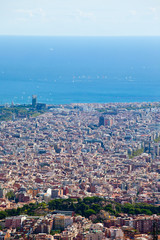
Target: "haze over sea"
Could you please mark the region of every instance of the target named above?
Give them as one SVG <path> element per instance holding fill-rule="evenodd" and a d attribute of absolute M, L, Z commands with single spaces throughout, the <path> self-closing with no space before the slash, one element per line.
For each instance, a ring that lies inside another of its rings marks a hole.
<path fill-rule="evenodd" d="M 31 103 L 32 94 L 38 95 L 38 102 L 43 102 L 49 104 L 88 103 L 95 102 L 99 103 L 110 102 L 132 102 L 155 101 L 160 101 L 160 37 L 40 37 L 0 36 L 0 104 L 11 103 Z"/>

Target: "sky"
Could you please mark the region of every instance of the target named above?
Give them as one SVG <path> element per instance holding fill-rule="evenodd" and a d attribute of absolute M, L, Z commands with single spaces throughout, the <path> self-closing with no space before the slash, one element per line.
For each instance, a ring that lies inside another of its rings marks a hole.
<path fill-rule="evenodd" d="M 24 35 L 57 36 L 160 36 L 160 0 L 0 0 L 0 35 Z"/>

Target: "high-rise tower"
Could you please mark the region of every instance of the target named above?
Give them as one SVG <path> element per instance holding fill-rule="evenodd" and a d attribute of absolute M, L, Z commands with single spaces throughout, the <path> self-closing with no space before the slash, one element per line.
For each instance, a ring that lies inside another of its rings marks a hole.
<path fill-rule="evenodd" d="M 37 96 L 36 95 L 32 95 L 32 107 L 35 108 L 37 104 Z"/>

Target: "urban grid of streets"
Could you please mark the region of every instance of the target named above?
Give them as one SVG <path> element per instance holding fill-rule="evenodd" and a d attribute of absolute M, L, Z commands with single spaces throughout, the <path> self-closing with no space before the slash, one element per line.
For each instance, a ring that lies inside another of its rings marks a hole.
<path fill-rule="evenodd" d="M 151 204 L 160 204 L 160 145 L 159 141 L 160 133 L 160 103 L 119 103 L 97 104 L 75 104 L 55 106 L 43 114 L 35 118 L 29 118 L 15 119 L 0 123 L 0 162 L 1 166 L 0 175 L 0 180 L 1 188 L 0 193 L 1 209 L 20 207 L 29 202 L 36 202 L 49 201 L 55 198 L 81 198 L 95 196 L 103 197 L 121 203 L 137 203 L 141 202 Z M 18 203 L 9 200 L 5 198 L 6 192 L 13 191 L 18 199 Z"/>

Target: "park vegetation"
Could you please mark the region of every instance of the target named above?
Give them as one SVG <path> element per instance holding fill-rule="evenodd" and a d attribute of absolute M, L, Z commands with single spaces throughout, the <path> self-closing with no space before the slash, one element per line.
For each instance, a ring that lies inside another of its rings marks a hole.
<path fill-rule="evenodd" d="M 44 113 L 45 110 L 44 109 L 42 110 L 37 110 L 37 109 L 32 107 L 32 105 L 14 105 L 16 106 L 4 107 L 6 106 L 1 106 L 0 109 L 0 121 L 6 121 L 14 119 L 21 118 L 36 117 L 41 114 Z"/>
<path fill-rule="evenodd" d="M 15 216 L 19 215 L 24 214 L 32 216 L 43 215 L 53 212 L 55 210 L 69 211 L 73 211 L 77 214 L 81 215 L 88 218 L 92 215 L 95 215 L 95 221 L 103 221 L 103 219 L 100 214 L 103 210 L 103 212 L 107 212 L 111 215 L 118 216 L 123 213 L 131 215 L 137 215 L 142 214 L 149 215 L 156 214 L 160 214 L 160 206 L 150 205 L 152 204 L 141 203 L 129 204 L 131 203 L 122 204 L 104 199 L 105 198 L 95 197 L 86 197 L 83 199 L 77 198 L 79 199 L 57 199 L 51 200 L 47 205 L 45 202 L 39 203 L 31 203 L 27 205 L 25 205 L 21 208 L 13 209 L 8 209 L 4 211 L 0 211 L 0 219 L 11 216 Z"/>
<path fill-rule="evenodd" d="M 144 154 L 144 148 L 139 149 L 135 150 L 137 151 L 133 151 L 131 155 L 129 155 L 130 160 L 131 159 L 142 154 L 143 152 Z"/>
<path fill-rule="evenodd" d="M 160 141 L 160 136 L 154 140 L 155 143 L 159 143 Z"/>

